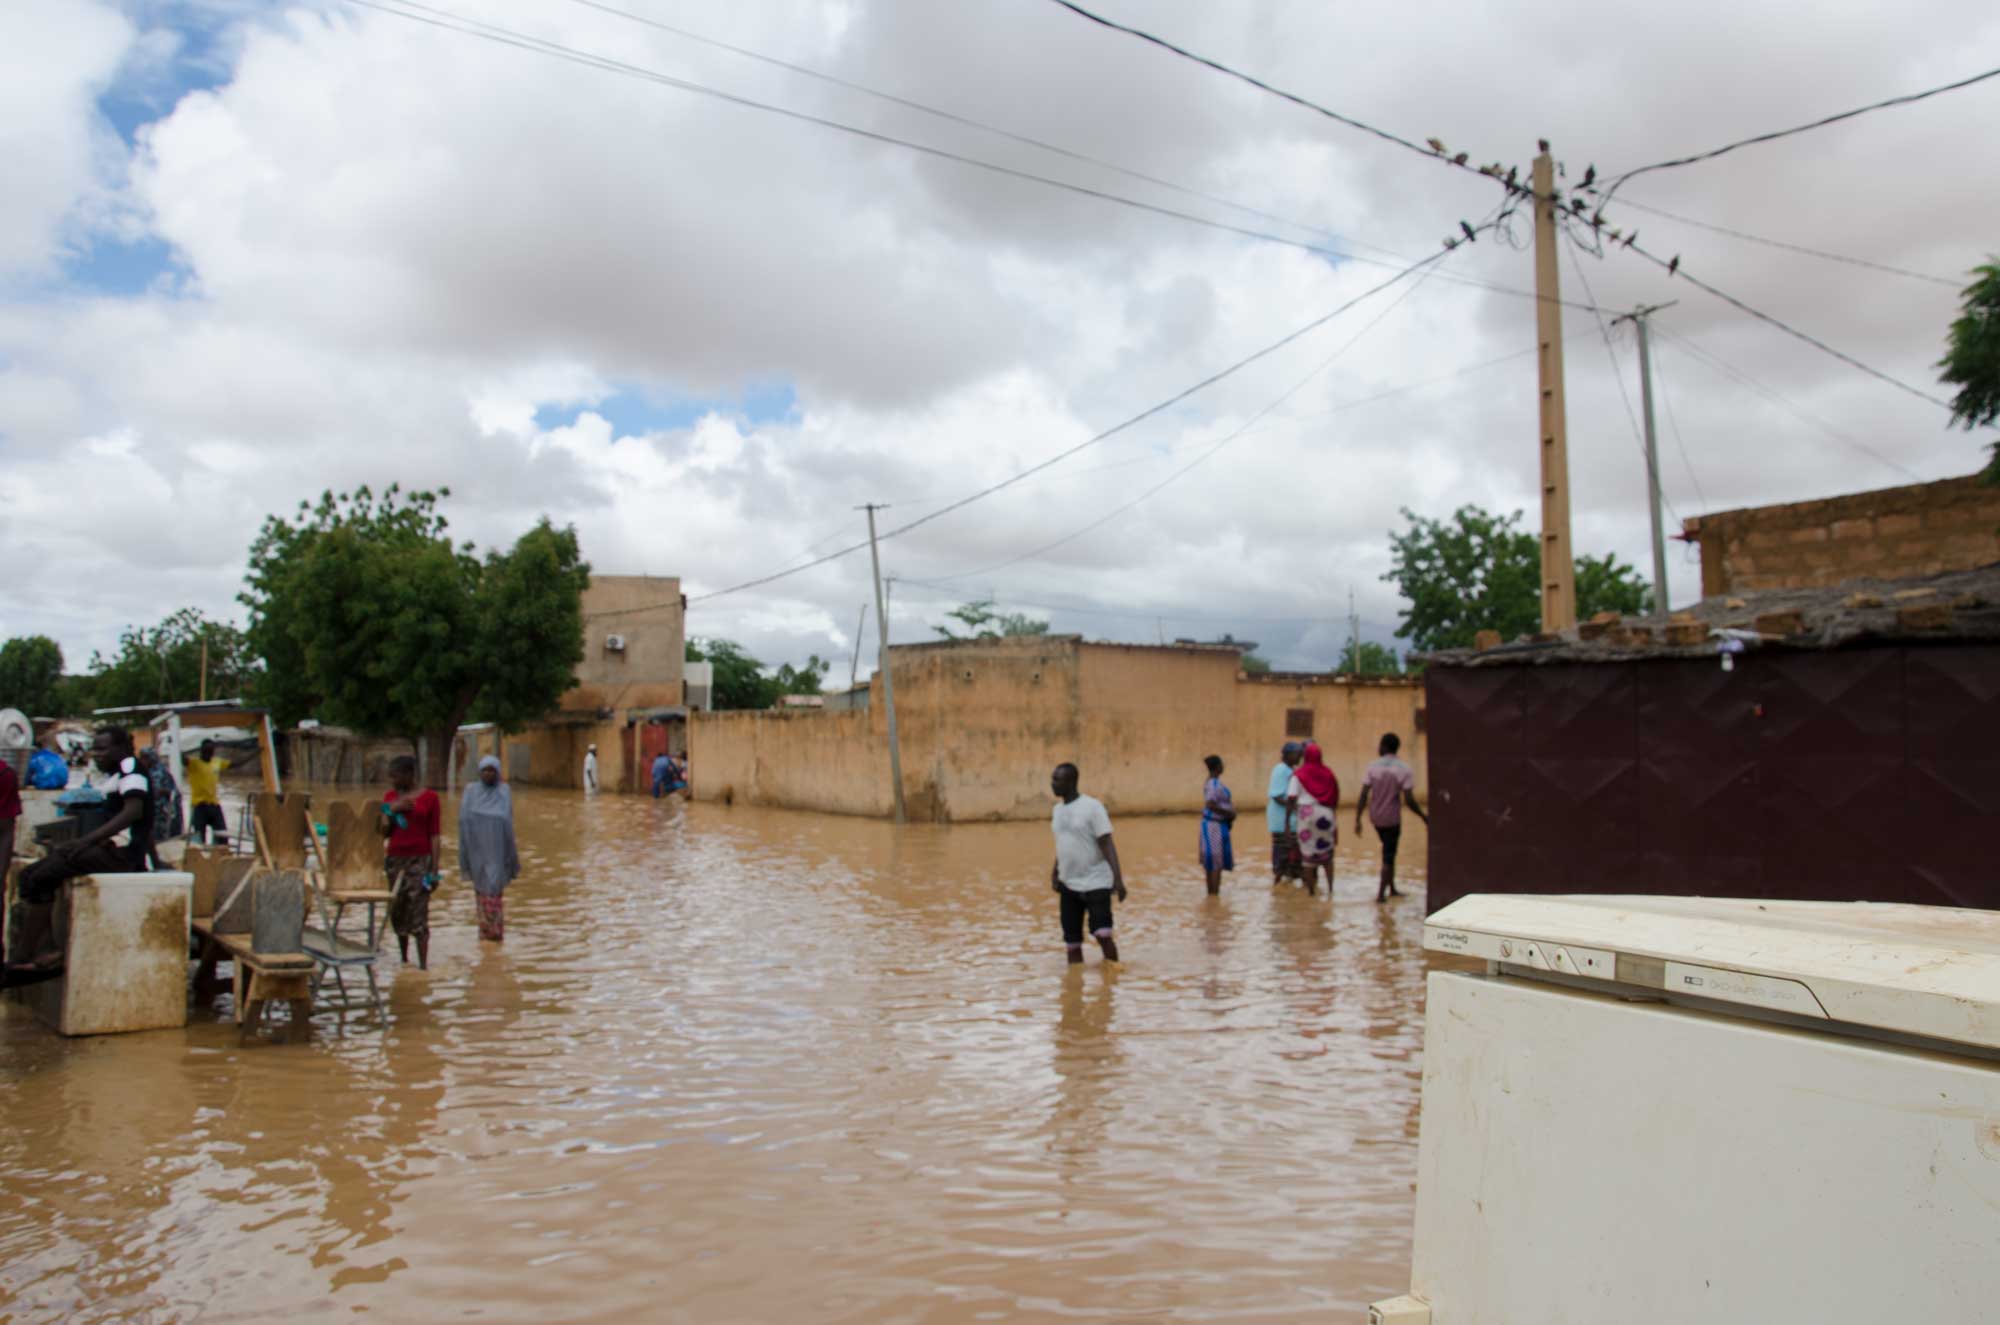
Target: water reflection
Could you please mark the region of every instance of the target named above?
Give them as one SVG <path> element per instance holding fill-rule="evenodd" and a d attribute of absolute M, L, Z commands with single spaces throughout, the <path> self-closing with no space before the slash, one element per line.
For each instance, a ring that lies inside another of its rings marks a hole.
<path fill-rule="evenodd" d="M 427 1318 L 666 1320 L 1330 1319 L 1405 1286 L 1422 1016 L 1421 897 L 1377 908 L 1371 859 L 1344 855 L 1332 903 L 1246 870 L 1206 898 L 1188 820 L 1121 820 L 1117 830 L 1134 893 L 1119 915 L 1123 966 L 1065 966 L 1042 825 L 914 826 L 526 789 L 518 795 L 524 874 L 510 894 L 507 943 L 480 944 L 469 891 L 450 877 L 434 903 L 431 972 L 383 967 L 392 1021 L 321 1015 L 310 1045 L 241 1047 L 219 1011 L 202 1010 L 187 1031 L 62 1042 L 9 1006 L 0 1020 L 0 1316 L 75 1320 Z M 1423 837 L 1404 847 L 1421 870 Z"/>

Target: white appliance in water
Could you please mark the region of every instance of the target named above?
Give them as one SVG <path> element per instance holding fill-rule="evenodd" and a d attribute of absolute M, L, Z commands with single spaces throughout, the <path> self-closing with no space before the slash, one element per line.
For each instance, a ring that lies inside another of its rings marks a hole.
<path fill-rule="evenodd" d="M 1411 1293 L 1371 1307 L 1371 1320 L 1390 1325 L 1691 1325 L 1695 1322 L 1824 1325 L 2000 1321 L 2000 913 L 1919 906 L 1640 897 L 1471 895 L 1429 917 L 1426 948 L 1484 961 L 1484 967 L 1430 973 Z"/>

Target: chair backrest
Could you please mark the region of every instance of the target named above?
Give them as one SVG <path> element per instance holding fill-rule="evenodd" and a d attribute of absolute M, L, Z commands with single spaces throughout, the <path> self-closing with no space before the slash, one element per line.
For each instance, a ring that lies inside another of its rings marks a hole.
<path fill-rule="evenodd" d="M 268 792 L 257 792 L 249 799 L 258 837 L 260 852 L 267 866 L 276 869 L 304 869 L 308 863 L 307 837 L 312 832 L 308 818 L 309 794 L 301 792 L 279 795 Z"/>
<path fill-rule="evenodd" d="M 332 804 L 327 815 L 325 887 L 331 891 L 359 891 L 381 889 L 384 885 L 383 867 L 384 849 L 379 830 L 380 802 L 367 802 L 359 811 L 345 801 Z"/>
<path fill-rule="evenodd" d="M 252 919 L 250 928 L 253 952 L 290 955 L 302 950 L 302 933 L 306 910 L 306 883 L 304 873 L 294 868 L 281 871 L 260 873 L 252 883 Z"/>
<path fill-rule="evenodd" d="M 252 875 L 261 871 L 254 857 L 230 855 L 219 862 L 216 868 L 213 924 L 215 933 L 246 933 L 252 929 L 253 901 Z"/>

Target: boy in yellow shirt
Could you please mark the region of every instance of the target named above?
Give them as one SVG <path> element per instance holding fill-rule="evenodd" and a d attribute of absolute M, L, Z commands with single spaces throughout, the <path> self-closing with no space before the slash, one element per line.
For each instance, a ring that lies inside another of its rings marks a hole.
<path fill-rule="evenodd" d="M 217 756 L 214 740 L 206 739 L 201 742 L 198 757 L 188 759 L 184 762 L 192 808 L 188 828 L 190 840 L 200 842 L 205 828 L 213 830 L 212 841 L 219 845 L 227 845 L 226 821 L 219 799 L 219 775 L 231 766 L 229 761 Z"/>

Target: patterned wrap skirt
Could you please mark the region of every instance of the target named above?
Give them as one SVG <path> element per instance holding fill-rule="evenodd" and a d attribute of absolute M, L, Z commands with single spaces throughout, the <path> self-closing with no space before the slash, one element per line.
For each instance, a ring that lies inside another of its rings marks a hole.
<path fill-rule="evenodd" d="M 430 933 L 429 915 L 430 893 L 424 886 L 424 880 L 432 870 L 432 856 L 425 854 L 413 856 L 388 856 L 385 861 L 385 871 L 389 888 L 393 895 L 390 907 L 390 922 L 399 938 L 426 936 Z"/>
<path fill-rule="evenodd" d="M 1299 798 L 1297 807 L 1298 821 L 1297 839 L 1300 858 L 1304 866 L 1331 866 L 1338 839 L 1336 807 L 1323 805 L 1303 793 Z"/>

